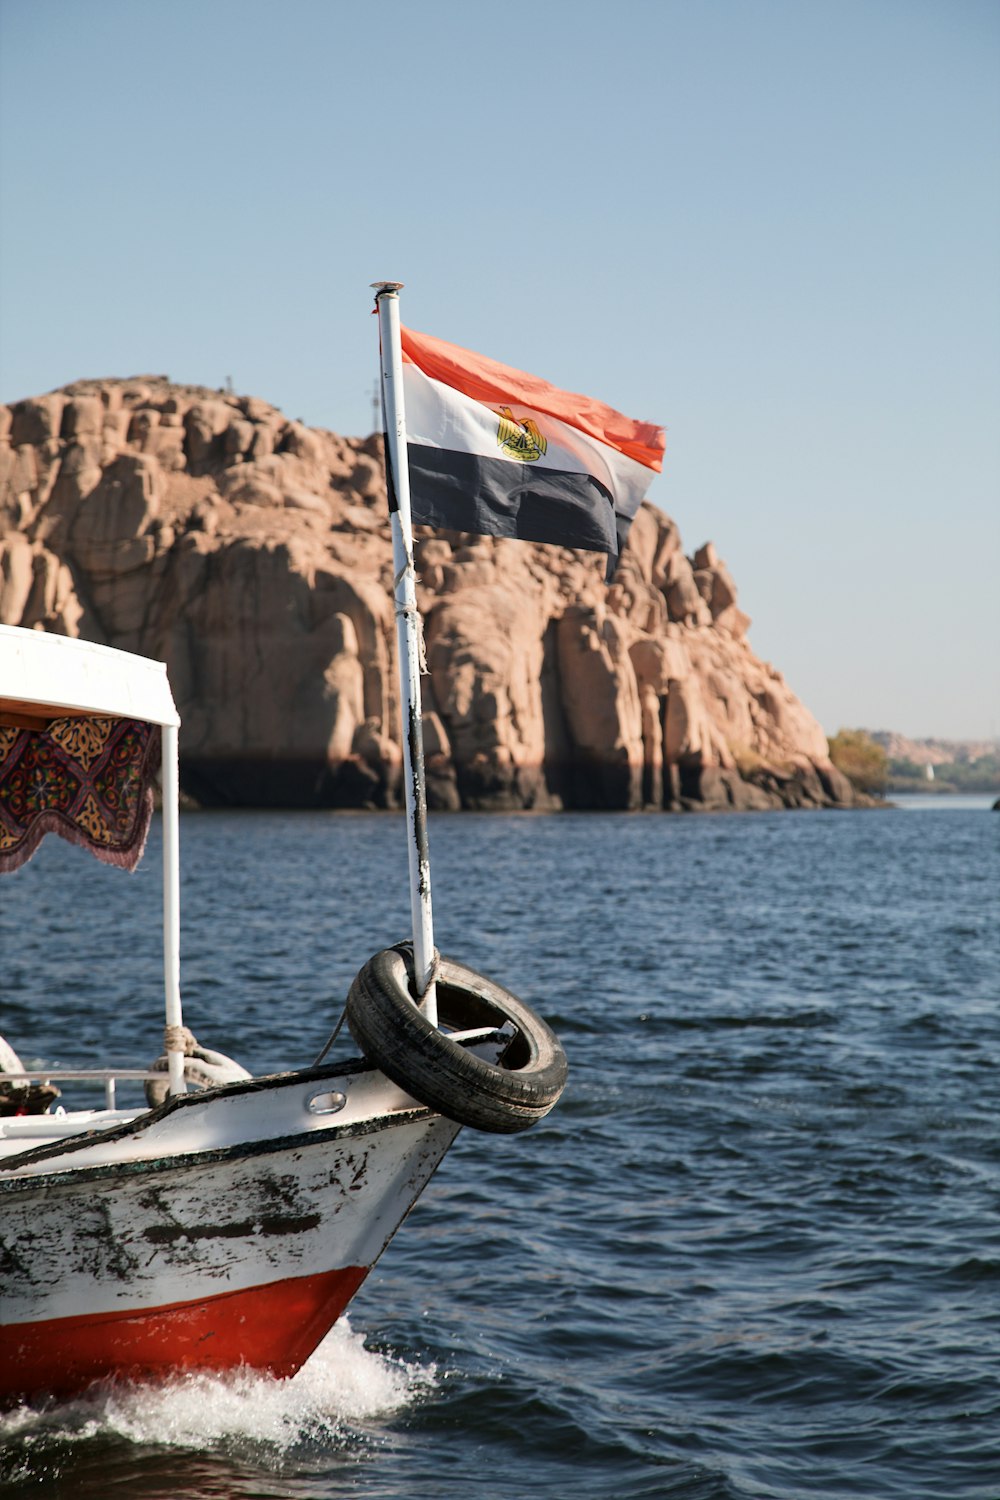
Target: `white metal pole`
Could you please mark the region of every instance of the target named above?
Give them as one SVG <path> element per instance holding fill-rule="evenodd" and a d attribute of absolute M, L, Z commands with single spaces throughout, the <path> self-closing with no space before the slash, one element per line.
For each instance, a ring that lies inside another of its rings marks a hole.
<path fill-rule="evenodd" d="M 437 1002 L 434 978 L 434 949 L 421 709 L 419 625 L 415 589 L 398 297 L 401 283 L 374 282 L 379 321 L 381 382 L 386 431 L 386 465 L 389 484 L 394 566 L 394 583 L 403 739 L 405 797 L 409 837 L 408 853 L 416 987 L 425 1015 L 432 1024 L 437 1025 Z"/>
<path fill-rule="evenodd" d="M 185 1059 L 180 1032 L 183 1024 L 180 988 L 180 921 L 179 840 L 179 733 L 176 726 L 163 726 L 162 731 L 162 805 L 164 964 L 166 1044 L 170 1095 L 186 1093 L 184 1074 Z"/>

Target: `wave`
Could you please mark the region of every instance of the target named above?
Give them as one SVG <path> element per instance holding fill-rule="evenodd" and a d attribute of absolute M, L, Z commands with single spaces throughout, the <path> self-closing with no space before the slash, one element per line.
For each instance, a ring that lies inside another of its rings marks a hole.
<path fill-rule="evenodd" d="M 403 1409 L 436 1386 L 437 1366 L 411 1363 L 371 1350 L 343 1317 L 295 1377 L 284 1380 L 244 1368 L 222 1374 L 194 1372 L 154 1384 L 125 1381 L 103 1382 L 73 1401 L 46 1400 L 21 1406 L 0 1416 L 0 1481 L 26 1480 L 46 1472 L 50 1455 L 70 1447 L 119 1438 L 135 1446 L 250 1453 L 258 1460 L 281 1457 L 306 1446 L 338 1447 L 363 1437 L 365 1424 Z"/>

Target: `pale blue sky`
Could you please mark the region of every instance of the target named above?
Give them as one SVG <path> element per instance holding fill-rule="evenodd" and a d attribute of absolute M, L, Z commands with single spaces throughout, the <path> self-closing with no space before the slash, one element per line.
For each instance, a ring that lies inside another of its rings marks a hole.
<path fill-rule="evenodd" d="M 0 0 L 0 400 L 15 400 L 82 377 L 154 372 L 267 397 L 291 416 L 349 434 L 369 431 L 377 342 L 368 283 L 380 277 L 404 280 L 403 321 L 667 425 L 668 459 L 649 496 L 677 519 L 688 551 L 713 538 L 737 580 L 756 652 L 777 664 L 830 733 L 847 724 L 963 738 L 1000 734 L 1000 7 L 996 0 L 514 0 L 504 3 L 308 0 Z"/>

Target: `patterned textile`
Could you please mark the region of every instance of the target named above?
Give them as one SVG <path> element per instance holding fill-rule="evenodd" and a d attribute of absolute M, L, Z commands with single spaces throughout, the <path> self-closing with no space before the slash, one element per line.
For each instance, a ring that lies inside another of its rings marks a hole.
<path fill-rule="evenodd" d="M 53 832 L 89 850 L 102 862 L 133 870 L 142 856 L 153 807 L 152 783 L 160 761 L 160 728 L 140 721 L 103 717 L 72 717 L 53 720 L 44 731 L 0 726 L 0 872 L 17 869 L 31 858 L 45 834 Z"/>

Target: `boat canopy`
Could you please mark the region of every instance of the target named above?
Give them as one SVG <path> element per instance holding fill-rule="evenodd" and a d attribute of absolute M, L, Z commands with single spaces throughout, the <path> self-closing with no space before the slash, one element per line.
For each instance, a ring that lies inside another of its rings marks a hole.
<path fill-rule="evenodd" d="M 109 647 L 14 626 L 0 626 L 0 713 L 7 718 L 22 716 L 50 719 L 57 716 L 100 715 L 128 718 L 162 726 L 179 727 L 180 721 L 162 663 Z"/>
<path fill-rule="evenodd" d="M 175 733 L 178 719 L 163 664 L 82 641 L 11 627 L 0 628 L 0 872 L 16 870 L 30 858 L 46 834 L 52 832 L 86 849 L 101 861 L 132 870 L 141 858 L 153 809 L 155 777 L 161 762 L 161 732 Z"/>
<path fill-rule="evenodd" d="M 153 809 L 153 788 L 158 769 L 162 779 L 165 1036 L 171 1094 L 184 1092 L 184 1056 L 179 969 L 179 905 L 178 734 L 180 722 L 163 663 L 109 647 L 14 626 L 0 626 L 0 872 L 16 870 L 30 858 L 46 833 L 54 832 L 109 864 L 134 869 L 142 854 Z"/>

